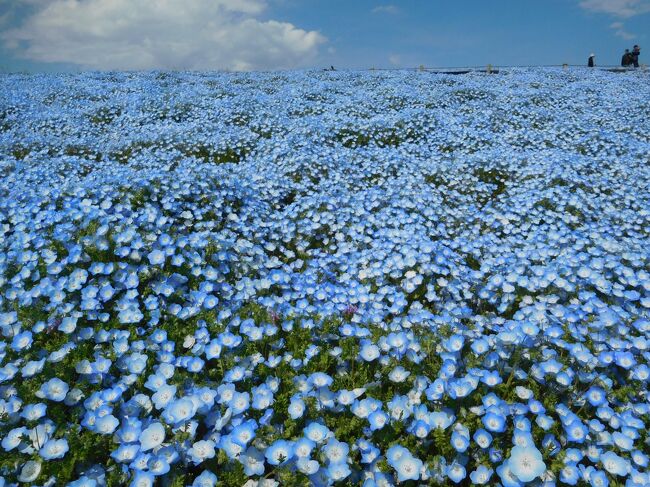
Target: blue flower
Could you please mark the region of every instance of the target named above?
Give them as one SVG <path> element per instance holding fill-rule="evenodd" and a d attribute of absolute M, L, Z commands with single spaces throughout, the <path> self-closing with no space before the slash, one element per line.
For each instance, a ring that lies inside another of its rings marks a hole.
<path fill-rule="evenodd" d="M 171 468 L 170 464 L 164 456 L 160 455 L 156 455 L 148 459 L 147 466 L 148 470 L 155 476 L 162 476 L 169 472 Z"/>
<path fill-rule="evenodd" d="M 69 447 L 66 439 L 50 439 L 45 442 L 42 447 L 39 451 L 41 457 L 46 460 L 53 460 L 63 458 L 68 451 Z"/>
<path fill-rule="evenodd" d="M 396 471 L 398 480 L 400 483 L 408 480 L 418 480 L 421 475 L 421 470 L 424 463 L 419 459 L 414 457 L 409 453 L 407 452 L 394 461 L 392 465 Z"/>
<path fill-rule="evenodd" d="M 559 477 L 560 481 L 566 484 L 571 485 L 576 485 L 580 479 L 580 472 L 575 463 L 568 463 L 561 469 Z"/>
<path fill-rule="evenodd" d="M 337 463 L 346 462 L 348 455 L 349 451 L 349 447 L 347 443 L 341 442 L 331 437 L 328 442 L 322 449 L 325 456 L 331 463 Z"/>
<path fill-rule="evenodd" d="M 47 408 L 46 404 L 40 403 L 30 404 L 24 407 L 23 412 L 22 410 L 21 416 L 28 421 L 35 421 L 45 416 Z"/>
<path fill-rule="evenodd" d="M 304 413 L 305 409 L 305 403 L 299 398 L 295 397 L 291 399 L 288 409 L 288 412 L 291 418 L 295 420 L 302 417 Z"/>
<path fill-rule="evenodd" d="M 317 443 L 321 443 L 327 439 L 331 433 L 327 427 L 319 423 L 311 422 L 305 427 L 304 432 L 305 437 Z"/>
<path fill-rule="evenodd" d="M 606 393 L 602 388 L 596 386 L 592 386 L 585 394 L 587 400 L 592 406 L 597 407 L 601 406 L 607 402 Z"/>
<path fill-rule="evenodd" d="M 542 454 L 533 446 L 528 447 L 516 446 L 511 450 L 509 459 L 507 460 L 510 470 L 514 476 L 522 482 L 529 482 L 541 476 L 546 470 L 546 466 L 543 460 Z"/>
<path fill-rule="evenodd" d="M 239 445 L 244 448 L 255 438 L 256 434 L 256 429 L 257 425 L 254 420 L 249 420 L 238 425 L 234 428 L 230 434 L 233 442 Z"/>
<path fill-rule="evenodd" d="M 118 463 L 127 463 L 133 461 L 140 450 L 140 447 L 136 444 L 122 444 L 115 450 L 111 452 L 110 456 Z"/>
<path fill-rule="evenodd" d="M 464 466 L 457 462 L 453 462 L 452 464 L 447 467 L 446 473 L 447 477 L 455 483 L 459 483 L 466 478 L 466 470 Z"/>
<path fill-rule="evenodd" d="M 389 417 L 384 411 L 379 410 L 371 413 L 368 417 L 369 422 L 371 431 L 381 430 L 389 421 Z"/>
<path fill-rule="evenodd" d="M 142 470 L 136 470 L 132 478 L 130 485 L 130 487 L 153 487 L 155 480 L 154 475 L 150 472 Z"/>
<path fill-rule="evenodd" d="M 474 432 L 473 438 L 479 447 L 483 449 L 487 449 L 491 444 L 493 439 L 491 434 L 487 431 L 483 429 L 479 429 Z"/>
<path fill-rule="evenodd" d="M 51 400 L 56 402 L 60 402 L 64 400 L 68 392 L 69 388 L 68 384 L 61 380 L 57 378 L 53 378 L 42 384 L 36 396 L 43 398 Z"/>
<path fill-rule="evenodd" d="M 491 432 L 497 433 L 501 433 L 505 431 L 506 421 L 504 416 L 491 411 L 488 411 L 482 418 L 482 422 L 486 429 Z"/>
<path fill-rule="evenodd" d="M 31 331 L 25 331 L 15 335 L 12 340 L 11 344 L 11 348 L 16 351 L 21 351 L 30 348 L 33 342 L 33 336 Z"/>
<path fill-rule="evenodd" d="M 470 478 L 473 484 L 480 485 L 487 484 L 491 477 L 494 471 L 490 468 L 483 465 L 479 465 L 474 471 L 470 473 Z"/>
<path fill-rule="evenodd" d="M 277 440 L 267 448 L 265 454 L 267 461 L 270 465 L 278 465 L 286 463 L 293 458 L 293 443 L 283 440 Z"/>
<path fill-rule="evenodd" d="M 338 482 L 348 477 L 352 473 L 347 463 L 339 463 L 333 462 L 328 465 L 327 469 L 327 473 L 330 479 L 335 482 Z"/>
<path fill-rule="evenodd" d="M 218 479 L 216 475 L 208 470 L 204 470 L 201 474 L 196 477 L 192 484 L 192 487 L 215 487 L 217 483 Z"/>
<path fill-rule="evenodd" d="M 187 398 L 180 398 L 172 401 L 168 403 L 163 412 L 162 417 L 168 424 L 177 425 L 186 422 L 193 417 L 196 412 L 197 408 L 194 402 Z"/>
<path fill-rule="evenodd" d="M 173 400 L 174 400 L 177 389 L 176 385 L 169 385 L 165 384 L 158 387 L 156 391 L 151 398 L 156 409 L 163 409 Z"/>
<path fill-rule="evenodd" d="M 162 424 L 158 422 L 154 422 L 144 429 L 141 434 L 139 439 L 142 451 L 146 451 L 154 449 L 162 444 L 165 438 L 165 430 Z"/>
<path fill-rule="evenodd" d="M 248 476 L 263 475 L 265 470 L 264 463 L 264 455 L 260 451 L 253 447 L 249 447 L 244 453 L 242 453 L 239 459 L 243 466 L 245 474 Z"/>
<path fill-rule="evenodd" d="M 629 461 L 611 451 L 608 451 L 600 456 L 600 461 L 607 472 L 614 475 L 622 476 L 626 476 L 629 472 L 630 466 Z"/>
<path fill-rule="evenodd" d="M 119 420 L 112 415 L 109 414 L 96 419 L 95 424 L 94 431 L 101 434 L 111 434 L 115 431 L 119 424 Z"/>
<path fill-rule="evenodd" d="M 609 487 L 609 481 L 605 472 L 598 470 L 592 469 L 586 478 L 588 480 L 591 487 Z"/>
<path fill-rule="evenodd" d="M 23 436 L 27 436 L 27 428 L 23 427 L 19 427 L 11 430 L 6 434 L 2 440 L 1 447 L 6 451 L 10 451 L 19 446 L 22 440 Z"/>
<path fill-rule="evenodd" d="M 294 444 L 294 453 L 296 457 L 303 458 L 308 458 L 311 454 L 316 445 L 313 441 L 303 437 L 297 440 Z"/>
<path fill-rule="evenodd" d="M 458 452 L 465 452 L 469 446 L 470 441 L 468 436 L 459 432 L 460 431 L 453 431 L 451 438 L 451 443 L 454 449 Z"/>
<path fill-rule="evenodd" d="M 206 460 L 215 457 L 215 445 L 213 441 L 207 440 L 201 440 L 194 443 L 191 448 L 187 452 L 188 456 L 194 464 L 199 464 Z"/>

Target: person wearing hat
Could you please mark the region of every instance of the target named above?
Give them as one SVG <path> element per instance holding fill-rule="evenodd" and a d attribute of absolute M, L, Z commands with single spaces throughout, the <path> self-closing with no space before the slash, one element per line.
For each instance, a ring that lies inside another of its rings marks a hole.
<path fill-rule="evenodd" d="M 633 64 L 635 68 L 639 68 L 639 63 L 638 59 L 640 54 L 640 47 L 639 45 L 635 45 L 631 54 L 631 64 Z"/>
<path fill-rule="evenodd" d="M 591 53 L 588 60 L 588 67 L 594 67 L 595 54 Z"/>

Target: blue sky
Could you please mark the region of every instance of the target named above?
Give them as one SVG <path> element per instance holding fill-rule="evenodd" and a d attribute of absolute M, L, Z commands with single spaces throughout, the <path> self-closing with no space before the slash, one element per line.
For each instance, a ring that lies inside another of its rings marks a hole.
<path fill-rule="evenodd" d="M 0 0 L 0 69 L 40 71 L 88 69 L 227 69 L 231 70 L 286 69 L 335 65 L 339 68 L 454 66 L 583 64 L 591 52 L 596 54 L 597 64 L 618 64 L 623 49 L 637 43 L 643 47 L 650 38 L 650 0 L 470 0 L 454 2 L 443 0 L 414 0 L 387 2 L 366 0 Z"/>

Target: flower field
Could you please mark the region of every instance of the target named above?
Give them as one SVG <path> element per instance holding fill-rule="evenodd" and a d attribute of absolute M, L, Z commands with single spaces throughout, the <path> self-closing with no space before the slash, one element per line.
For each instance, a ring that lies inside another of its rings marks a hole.
<path fill-rule="evenodd" d="M 533 485 L 646 486 L 650 484 L 650 87 L 647 72 L 619 74 L 586 70 L 512 69 L 497 74 L 444 75 L 426 72 L 150 73 L 91 73 L 80 75 L 2 75 L 0 95 L 0 485 L 148 486 L 457 485 Z"/>

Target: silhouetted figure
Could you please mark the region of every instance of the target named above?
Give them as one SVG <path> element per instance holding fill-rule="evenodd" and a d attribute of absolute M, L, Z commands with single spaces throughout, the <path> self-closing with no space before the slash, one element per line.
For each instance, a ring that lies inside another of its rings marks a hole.
<path fill-rule="evenodd" d="M 621 62 L 621 66 L 624 67 L 629 67 L 631 64 L 631 55 L 629 49 L 625 49 L 625 52 L 622 57 Z"/>
<path fill-rule="evenodd" d="M 639 68 L 639 60 L 638 60 L 640 53 L 640 47 L 639 45 L 635 45 L 631 54 L 631 61 L 635 68 Z"/>
<path fill-rule="evenodd" d="M 589 55 L 588 62 L 588 67 L 593 68 L 595 64 L 595 56 L 593 53 Z"/>

